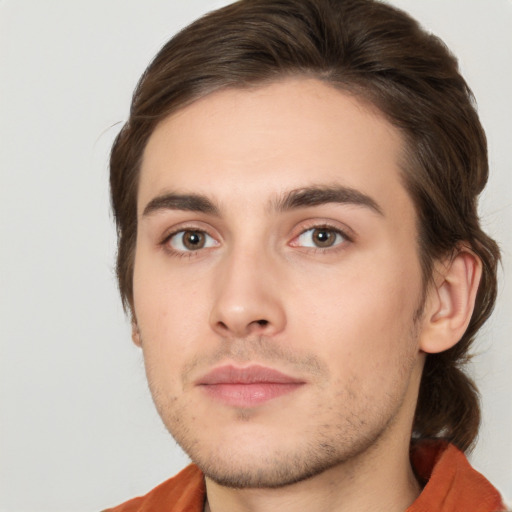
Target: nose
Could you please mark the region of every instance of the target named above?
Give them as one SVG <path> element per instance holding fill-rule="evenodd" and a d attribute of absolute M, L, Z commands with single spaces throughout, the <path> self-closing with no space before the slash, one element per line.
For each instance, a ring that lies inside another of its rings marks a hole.
<path fill-rule="evenodd" d="M 214 302 L 211 310 L 210 323 L 212 329 L 223 337 L 240 338 L 251 336 L 272 336 L 278 334 L 285 328 L 286 318 L 283 300 L 283 287 L 278 278 L 279 273 L 275 263 L 270 257 L 246 250 L 233 253 L 220 264 L 214 282 Z"/>

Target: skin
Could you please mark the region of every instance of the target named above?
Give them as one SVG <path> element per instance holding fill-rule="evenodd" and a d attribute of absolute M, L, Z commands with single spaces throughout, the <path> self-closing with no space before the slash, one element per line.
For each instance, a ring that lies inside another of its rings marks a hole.
<path fill-rule="evenodd" d="M 225 90 L 208 95 L 161 122 L 149 139 L 142 162 L 138 199 L 138 227 L 134 275 L 134 341 L 142 346 L 149 383 L 158 411 L 171 434 L 206 474 L 208 505 L 213 512 L 241 510 L 283 510 L 404 511 L 420 492 L 407 458 L 412 422 L 425 351 L 439 351 L 454 341 L 454 324 L 460 331 L 467 320 L 453 317 L 454 289 L 446 264 L 437 285 L 424 296 L 418 252 L 415 210 L 401 180 L 402 135 L 380 115 L 353 97 L 313 79 L 291 79 L 248 90 Z M 213 369 L 228 364 L 240 367 L 256 364 L 279 371 L 301 382 L 293 391 L 253 405 L 235 406 L 211 397 L 196 381 Z M 322 192 L 342 189 L 342 197 L 320 199 L 320 204 L 284 200 L 296 191 L 313 188 Z M 466 255 L 457 261 L 460 274 L 476 279 L 474 259 Z M 449 337 L 438 336 L 441 323 Z"/>

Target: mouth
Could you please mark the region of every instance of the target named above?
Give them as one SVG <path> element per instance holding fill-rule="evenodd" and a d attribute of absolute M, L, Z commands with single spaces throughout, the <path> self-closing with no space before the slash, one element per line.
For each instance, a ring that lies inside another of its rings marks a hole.
<path fill-rule="evenodd" d="M 297 390 L 304 385 L 305 381 L 289 376 L 271 368 L 255 365 L 243 368 L 227 365 L 215 369 L 199 379 L 196 383 L 210 398 L 230 406 L 242 408 L 254 407 Z"/>

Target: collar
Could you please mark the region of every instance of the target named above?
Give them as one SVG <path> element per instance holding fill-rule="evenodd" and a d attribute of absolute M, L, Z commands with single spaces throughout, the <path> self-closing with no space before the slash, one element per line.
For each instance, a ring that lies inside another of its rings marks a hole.
<path fill-rule="evenodd" d="M 497 490 L 488 482 L 484 476 L 472 468 L 463 452 L 453 445 L 441 440 L 423 440 L 411 445 L 411 462 L 419 481 L 425 483 L 424 489 L 419 496 L 406 512 L 498 512 L 505 511 L 505 507 Z"/>

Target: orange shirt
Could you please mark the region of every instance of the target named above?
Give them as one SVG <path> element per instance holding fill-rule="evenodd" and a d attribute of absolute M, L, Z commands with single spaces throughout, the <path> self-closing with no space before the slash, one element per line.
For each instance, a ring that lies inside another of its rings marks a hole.
<path fill-rule="evenodd" d="M 454 446 L 437 440 L 422 441 L 411 449 L 411 461 L 417 476 L 421 480 L 426 481 L 426 485 L 420 495 L 405 512 L 501 512 L 506 510 L 498 491 L 486 480 L 484 476 L 471 467 L 464 454 Z"/>
<path fill-rule="evenodd" d="M 198 467 L 192 464 L 184 469 L 174 477 L 164 482 L 142 497 L 135 498 L 116 507 L 102 512 L 203 512 L 205 497 L 205 487 L 204 478 Z"/>
<path fill-rule="evenodd" d="M 503 512 L 505 508 L 497 491 L 484 477 L 470 466 L 464 454 L 452 445 L 438 441 L 421 441 L 411 451 L 411 460 L 418 478 L 426 482 L 423 492 L 405 512 Z M 197 466 L 193 464 L 182 470 L 179 474 L 163 483 L 144 496 L 136 498 L 104 512 L 203 512 L 205 497 L 205 487 L 203 475 Z"/>

